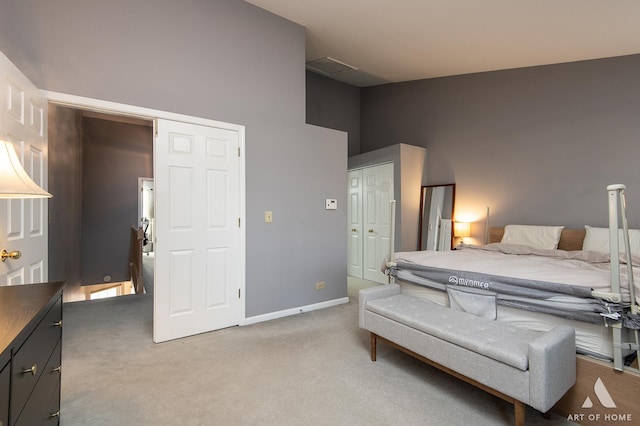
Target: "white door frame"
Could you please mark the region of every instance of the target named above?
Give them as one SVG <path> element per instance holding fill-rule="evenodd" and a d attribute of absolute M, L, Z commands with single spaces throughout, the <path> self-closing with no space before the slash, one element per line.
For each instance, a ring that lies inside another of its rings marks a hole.
<path fill-rule="evenodd" d="M 239 260 L 239 285 L 241 292 L 241 302 L 240 325 L 245 325 L 246 321 L 245 285 L 246 281 L 246 196 L 245 161 L 245 126 L 233 124 L 208 119 L 190 116 L 158 110 L 124 104 L 49 91 L 42 91 L 49 102 L 58 105 L 104 113 L 121 115 L 150 120 L 163 119 L 237 131 L 239 135 L 240 157 L 239 173 L 240 183 L 239 187 L 240 209 L 241 255 Z M 154 151 L 155 149 L 155 136 L 154 138 Z"/>

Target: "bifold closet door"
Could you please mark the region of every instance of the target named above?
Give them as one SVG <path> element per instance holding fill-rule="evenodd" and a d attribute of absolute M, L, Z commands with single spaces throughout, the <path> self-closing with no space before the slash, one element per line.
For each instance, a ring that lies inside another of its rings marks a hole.
<path fill-rule="evenodd" d="M 381 265 L 389 251 L 391 225 L 389 201 L 394 198 L 393 167 L 393 162 L 349 171 L 348 240 L 348 275 L 385 284 L 389 280 L 381 271 Z"/>
<path fill-rule="evenodd" d="M 348 177 L 349 185 L 348 224 L 348 275 L 359 278 L 363 278 L 363 240 L 362 236 L 363 222 L 363 210 L 362 212 L 363 202 L 362 200 L 363 186 L 362 182 L 363 174 L 362 168 L 357 170 L 349 171 Z"/>
<path fill-rule="evenodd" d="M 389 201 L 393 199 L 393 162 L 349 171 L 348 240 L 348 275 L 385 284 L 389 280 L 381 271 L 381 265 L 389 251 L 391 225 L 390 220 L 390 208 Z"/>
<path fill-rule="evenodd" d="M 364 241 L 363 250 L 364 270 L 362 278 L 382 283 L 387 283 L 387 278 L 381 270 L 381 266 L 390 248 L 391 217 L 389 201 L 393 199 L 393 163 L 388 163 L 363 169 L 363 237 Z"/>

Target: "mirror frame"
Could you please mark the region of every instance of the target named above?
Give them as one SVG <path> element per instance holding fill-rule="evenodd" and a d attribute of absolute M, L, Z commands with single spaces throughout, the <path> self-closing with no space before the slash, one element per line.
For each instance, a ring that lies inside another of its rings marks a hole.
<path fill-rule="evenodd" d="M 424 209 L 424 204 L 426 195 L 428 188 L 443 187 L 452 187 L 451 217 L 453 222 L 455 215 L 455 198 L 456 186 L 455 182 L 450 184 L 434 185 L 427 185 L 421 187 L 419 217 L 419 237 L 418 246 L 420 251 L 425 250 L 422 243 L 423 239 L 423 235 Z M 455 248 L 454 243 L 454 239 L 452 235 L 451 242 L 451 249 Z"/>

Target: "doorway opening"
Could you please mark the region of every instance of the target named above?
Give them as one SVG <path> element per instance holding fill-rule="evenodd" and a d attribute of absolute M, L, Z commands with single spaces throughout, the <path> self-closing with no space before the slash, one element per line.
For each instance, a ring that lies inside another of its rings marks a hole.
<path fill-rule="evenodd" d="M 154 207 L 155 203 L 154 194 L 154 178 L 138 178 L 138 190 L 139 196 L 138 203 L 139 231 L 142 237 L 141 246 L 141 259 L 142 283 L 145 293 L 149 294 L 153 293 L 155 257 L 154 245 L 155 237 L 155 214 Z"/>
<path fill-rule="evenodd" d="M 142 226 L 139 210 L 139 176 L 153 180 L 153 121 L 139 118 L 105 113 L 49 103 L 49 187 L 57 196 L 49 202 L 49 279 L 66 281 L 64 301 L 68 302 L 135 293 L 135 287 L 130 284 L 132 280 L 132 229 L 138 229 Z M 153 283 L 153 266 L 141 269 L 142 282 L 147 279 L 149 286 Z"/>
<path fill-rule="evenodd" d="M 153 244 L 154 238 L 154 221 L 155 217 L 154 210 L 154 182 L 153 178 L 144 178 L 140 177 L 138 180 L 138 192 L 139 190 L 138 209 L 140 222 L 139 225 L 143 233 L 143 254 L 148 255 L 153 254 L 154 250 Z"/>
<path fill-rule="evenodd" d="M 153 245 L 157 259 L 154 270 L 153 313 L 153 341 L 158 342 L 236 325 L 244 325 L 245 313 L 245 188 L 244 126 L 163 111 L 46 91 L 50 105 L 70 106 L 95 112 L 120 115 L 127 119 L 141 119 L 152 124 L 152 169 L 158 173 L 154 178 L 155 230 L 156 240 L 162 241 L 162 246 Z M 189 243 L 193 250 L 175 249 L 177 242 L 168 238 L 172 227 L 195 229 L 190 223 L 196 210 L 208 220 L 193 222 L 198 226 L 233 232 L 211 233 L 215 237 L 226 238 L 233 243 L 226 246 L 215 244 L 200 244 L 202 236 L 206 234 L 199 230 L 189 233 Z M 190 163 L 197 163 L 194 168 L 172 166 L 173 157 L 185 155 Z M 197 285 L 197 293 L 208 292 L 206 297 L 192 297 Z M 212 167 L 221 173 L 203 173 Z M 192 187 L 191 182 L 195 179 L 203 184 Z M 151 170 L 136 176 L 152 176 Z M 226 191 L 223 196 L 212 196 L 221 190 Z M 206 177 L 205 181 L 195 177 L 193 173 Z M 213 279 L 214 273 L 226 280 Z M 220 274 L 221 268 L 225 268 L 226 274 Z M 178 322 L 166 324 L 175 318 Z M 188 311 L 194 315 L 182 315 Z"/>

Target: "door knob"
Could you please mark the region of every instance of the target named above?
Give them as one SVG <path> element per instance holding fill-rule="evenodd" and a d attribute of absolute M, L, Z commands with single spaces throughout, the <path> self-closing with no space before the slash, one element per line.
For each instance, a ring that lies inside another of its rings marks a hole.
<path fill-rule="evenodd" d="M 16 250 L 9 252 L 7 252 L 4 248 L 0 253 L 0 257 L 2 262 L 5 262 L 7 258 L 9 258 L 15 260 L 20 258 L 21 256 L 21 252 Z"/>
<path fill-rule="evenodd" d="M 368 231 L 369 233 L 373 233 L 375 231 L 373 229 L 369 229 Z"/>
<path fill-rule="evenodd" d="M 352 228 L 351 231 L 353 232 L 357 232 L 357 229 L 356 228 Z"/>

